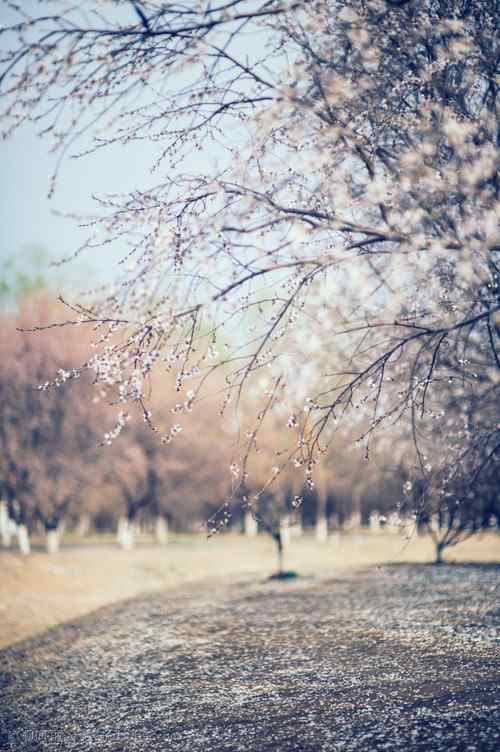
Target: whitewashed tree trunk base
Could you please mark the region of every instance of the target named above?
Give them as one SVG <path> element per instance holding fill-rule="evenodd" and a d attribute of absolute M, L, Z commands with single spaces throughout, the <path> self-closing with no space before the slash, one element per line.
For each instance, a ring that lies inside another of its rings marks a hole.
<path fill-rule="evenodd" d="M 280 530 L 282 543 L 284 547 L 289 546 L 291 539 L 290 516 L 288 514 L 281 516 L 280 525 Z"/>
<path fill-rule="evenodd" d="M 244 517 L 244 533 L 246 537 L 252 538 L 257 536 L 258 532 L 258 524 L 251 511 L 246 510 Z"/>
<path fill-rule="evenodd" d="M 378 511 L 374 511 L 370 514 L 369 521 L 369 528 L 370 532 L 374 533 L 379 532 L 381 528 L 380 519 L 380 515 Z"/>
<path fill-rule="evenodd" d="M 343 526 L 345 530 L 358 530 L 361 526 L 361 514 L 358 512 L 353 512 L 350 517 L 346 519 Z"/>
<path fill-rule="evenodd" d="M 8 512 L 8 508 L 6 502 L 2 501 L 0 503 L 0 536 L 1 542 L 3 547 L 9 548 L 11 544 L 12 534 L 11 520 L 10 520 Z"/>
<path fill-rule="evenodd" d="M 85 514 L 80 517 L 78 521 L 76 532 L 78 536 L 83 537 L 87 536 L 90 531 L 91 520 L 89 515 Z"/>
<path fill-rule="evenodd" d="M 48 554 L 55 554 L 59 551 L 60 543 L 60 530 L 58 529 L 48 530 L 46 536 L 46 549 Z"/>
<path fill-rule="evenodd" d="M 164 516 L 159 515 L 156 519 L 155 524 L 155 533 L 157 542 L 161 545 L 166 545 L 168 542 L 168 523 Z"/>
<path fill-rule="evenodd" d="M 28 555 L 31 553 L 31 549 L 28 530 L 26 524 L 20 524 L 17 531 L 18 537 L 18 544 L 20 552 L 24 555 Z"/>
<path fill-rule="evenodd" d="M 330 517 L 330 526 L 332 530 L 339 530 L 341 526 L 340 523 L 340 519 L 338 514 L 337 513 L 333 513 Z"/>
<path fill-rule="evenodd" d="M 317 519 L 316 524 L 315 534 L 317 542 L 323 543 L 328 540 L 328 524 L 326 516 L 323 516 Z"/>
<path fill-rule="evenodd" d="M 434 513 L 431 517 L 430 523 L 430 527 L 432 531 L 437 532 L 440 530 L 440 524 L 439 515 L 435 514 Z"/>
<path fill-rule="evenodd" d="M 129 550 L 133 548 L 135 544 L 135 525 L 125 517 L 120 517 L 118 521 L 118 528 L 117 535 L 118 541 L 122 548 Z"/>
<path fill-rule="evenodd" d="M 399 533 L 400 531 L 401 521 L 400 517 L 397 512 L 393 512 L 388 515 L 387 521 L 387 528 L 388 532 L 395 533 Z"/>

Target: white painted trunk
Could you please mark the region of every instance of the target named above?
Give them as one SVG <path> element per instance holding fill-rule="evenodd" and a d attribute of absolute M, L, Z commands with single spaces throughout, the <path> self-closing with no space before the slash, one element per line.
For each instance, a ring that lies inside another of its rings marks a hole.
<path fill-rule="evenodd" d="M 291 538 L 290 517 L 287 513 L 281 517 L 280 522 L 280 528 L 281 538 L 283 546 L 289 546 Z"/>
<path fill-rule="evenodd" d="M 355 510 L 351 515 L 344 523 L 344 529 L 349 530 L 355 530 L 361 528 L 361 514 Z"/>
<path fill-rule="evenodd" d="M 166 519 L 162 515 L 158 515 L 155 522 L 155 533 L 157 541 L 160 545 L 164 545 L 168 543 L 168 523 Z"/>
<path fill-rule="evenodd" d="M 316 540 L 321 543 L 327 542 L 328 536 L 328 522 L 326 517 L 327 516 L 323 515 L 317 518 L 316 525 L 316 531 L 315 529 L 316 536 Z"/>
<path fill-rule="evenodd" d="M 292 538 L 294 537 L 298 537 L 302 536 L 303 532 L 302 520 L 300 518 L 294 522 L 290 527 L 290 534 Z"/>
<path fill-rule="evenodd" d="M 389 532 L 396 533 L 400 531 L 401 520 L 399 515 L 396 511 L 389 514 L 387 521 L 387 528 Z"/>
<path fill-rule="evenodd" d="M 123 533 L 126 520 L 123 516 L 118 518 L 117 527 L 117 540 L 120 545 L 122 544 Z"/>
<path fill-rule="evenodd" d="M 416 533 L 416 517 L 409 515 L 402 515 L 400 518 L 400 532 L 404 534 L 408 538 L 412 536 Z"/>
<path fill-rule="evenodd" d="M 335 530 L 339 530 L 341 526 L 340 525 L 340 519 L 338 514 L 337 513 L 333 513 L 330 517 L 330 523 L 331 529 Z"/>
<path fill-rule="evenodd" d="M 439 531 L 440 527 L 439 519 L 439 515 L 434 513 L 431 517 L 430 522 L 430 527 L 432 531 L 437 532 Z"/>
<path fill-rule="evenodd" d="M 381 527 L 380 520 L 380 515 L 378 511 L 375 511 L 370 514 L 369 521 L 369 526 L 370 532 L 379 532 Z"/>
<path fill-rule="evenodd" d="M 256 536 L 258 532 L 258 524 L 251 511 L 247 510 L 244 516 L 244 532 L 246 536 L 252 538 Z"/>
<path fill-rule="evenodd" d="M 135 525 L 126 517 L 120 517 L 118 521 L 118 530 L 117 535 L 119 544 L 125 549 L 129 550 L 133 548 L 135 543 Z"/>
<path fill-rule="evenodd" d="M 83 537 L 87 536 L 90 531 L 90 527 L 91 521 L 90 515 L 86 514 L 81 515 L 78 521 L 76 532 L 78 536 Z"/>
<path fill-rule="evenodd" d="M 26 524 L 20 524 L 17 531 L 18 539 L 18 544 L 20 552 L 24 555 L 30 555 L 31 549 L 28 530 Z"/>
<path fill-rule="evenodd" d="M 7 548 L 11 545 L 12 530 L 11 521 L 9 517 L 7 503 L 3 501 L 0 501 L 0 537 L 2 545 Z"/>
<path fill-rule="evenodd" d="M 48 554 L 54 554 L 59 551 L 60 537 L 60 529 L 52 529 L 47 531 L 46 538 L 46 549 Z"/>

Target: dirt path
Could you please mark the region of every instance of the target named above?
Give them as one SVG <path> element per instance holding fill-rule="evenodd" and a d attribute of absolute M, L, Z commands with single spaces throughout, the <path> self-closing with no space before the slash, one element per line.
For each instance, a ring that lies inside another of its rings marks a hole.
<path fill-rule="evenodd" d="M 415 750 L 487 752 L 499 749 L 500 731 L 499 567 L 409 567 L 405 565 L 338 574 L 335 578 L 273 585 L 248 580 L 230 584 L 217 580 L 150 595 L 106 608 L 0 652 L 3 743 L 10 750 L 146 750 L 194 752 L 241 750 L 246 752 Z"/>

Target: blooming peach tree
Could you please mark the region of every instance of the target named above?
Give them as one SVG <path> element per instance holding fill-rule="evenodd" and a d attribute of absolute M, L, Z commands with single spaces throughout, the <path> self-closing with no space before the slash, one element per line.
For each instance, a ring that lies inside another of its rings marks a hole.
<path fill-rule="evenodd" d="M 153 149 L 149 189 L 98 197 L 87 243 L 75 253 L 115 241 L 125 248 L 122 277 L 90 303 L 71 302 L 72 321 L 97 330 L 94 354 L 85 364 L 103 386 L 118 390 L 120 403 L 139 403 L 148 423 L 167 444 L 180 432 L 183 410 L 194 409 L 216 373 L 222 374 L 221 411 L 231 421 L 244 392 L 262 403 L 245 429 L 231 469 L 236 490 L 246 478 L 246 463 L 271 414 L 282 421 L 282 436 L 269 465 L 275 475 L 290 461 L 304 470 L 306 482 L 313 484 L 314 470 L 341 421 L 354 421 L 367 458 L 375 435 L 391 442 L 399 429 L 411 431 L 417 450 L 419 473 L 446 475 L 467 452 L 467 477 L 475 480 L 498 462 L 500 445 L 498 410 L 471 422 L 469 405 L 498 405 L 500 313 L 499 285 L 498 72 L 495 2 L 486 0 L 236 0 L 178 2 L 94 0 L 84 6 L 55 0 L 36 16 L 6 0 L 13 22 L 4 27 L 1 93 L 4 136 L 27 120 L 46 136 L 62 159 L 120 146 L 124 151 L 146 141 Z M 176 374 L 172 405 L 182 405 L 169 428 L 159 428 L 147 405 L 148 381 L 154 370 Z M 456 406 L 443 448 L 425 460 L 428 424 L 443 425 L 450 398 Z M 57 172 L 48 191 L 58 191 Z"/>

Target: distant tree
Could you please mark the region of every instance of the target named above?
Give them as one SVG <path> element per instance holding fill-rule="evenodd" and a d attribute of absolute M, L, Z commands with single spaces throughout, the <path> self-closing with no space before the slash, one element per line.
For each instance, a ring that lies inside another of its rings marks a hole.
<path fill-rule="evenodd" d="M 200 410 L 195 421 L 190 421 L 190 398 L 169 410 L 157 400 L 154 411 L 155 424 L 151 423 L 148 415 L 135 414 L 126 431 L 106 449 L 108 482 L 120 491 L 126 514 L 119 522 L 119 538 L 126 547 L 132 547 L 139 514 L 154 515 L 157 539 L 165 543 L 169 521 L 185 530 L 195 523 L 201 526 L 214 512 L 218 517 L 226 515 L 226 501 L 230 494 L 230 467 L 228 437 L 221 433 L 214 441 L 213 428 L 217 420 L 212 406 L 207 402 Z M 183 416 L 184 442 L 176 442 L 172 440 L 180 430 L 179 416 Z"/>
<path fill-rule="evenodd" d="M 499 468 L 498 459 L 498 369 L 492 366 L 490 359 L 492 351 L 487 330 L 473 329 L 465 343 L 451 337 L 441 356 L 440 367 L 436 367 L 432 393 L 425 396 L 426 384 L 420 386 L 426 402 L 424 410 L 421 403 L 411 405 L 409 423 L 400 426 L 399 437 L 394 447 L 394 459 L 400 463 L 403 493 L 399 506 L 399 511 L 417 518 L 422 528 L 430 534 L 436 546 L 436 560 L 440 562 L 445 549 L 484 529 L 498 505 L 497 482 Z"/>
<path fill-rule="evenodd" d="M 417 516 L 417 521 L 429 534 L 435 546 L 435 564 L 442 564 L 445 550 L 458 544 L 490 527 L 492 518 L 497 520 L 500 512 L 500 495 L 498 489 L 500 477 L 497 467 L 493 465 L 488 472 L 472 483 L 466 467 L 455 475 L 452 482 L 447 478 L 444 491 L 442 479 L 438 477 L 428 477 L 425 482 L 415 483 L 415 489 Z"/>
<path fill-rule="evenodd" d="M 227 496 L 242 507 L 245 516 L 250 516 L 261 530 L 270 536 L 276 546 L 277 562 L 277 576 L 284 576 L 285 572 L 284 566 L 286 549 L 290 541 L 290 526 L 299 513 L 302 500 L 300 493 L 303 480 L 298 461 L 294 464 L 290 462 L 293 449 L 289 446 L 279 446 L 279 416 L 283 406 L 280 403 L 278 388 L 270 393 L 264 412 L 271 413 L 264 424 L 265 413 L 254 426 L 251 419 L 253 404 L 246 399 L 241 407 L 240 416 L 247 419 L 249 428 L 242 429 L 244 435 L 239 444 L 230 467 L 233 489 Z M 231 503 L 226 502 L 209 521 L 209 529 L 213 532 L 217 532 L 224 528 L 232 513 Z M 308 485 L 313 486 L 311 478 Z"/>
<path fill-rule="evenodd" d="M 119 489 L 125 506 L 125 515 L 120 517 L 118 521 L 118 539 L 123 548 L 131 548 L 134 544 L 136 523 L 140 511 L 153 504 L 156 498 L 158 481 L 157 468 L 149 461 L 148 450 L 138 442 L 136 433 L 132 429 L 119 441 L 114 444 L 116 451 L 108 470 L 108 481 Z"/>
<path fill-rule="evenodd" d="M 27 528 L 39 522 L 47 534 L 47 544 L 50 551 L 57 550 L 61 524 L 71 506 L 81 501 L 83 490 L 91 474 L 94 482 L 98 482 L 99 462 L 99 421 L 88 407 L 89 383 L 83 384 L 84 378 L 69 380 L 75 363 L 81 362 L 85 344 L 53 330 L 45 333 L 42 338 L 20 332 L 15 329 L 32 323 L 24 311 L 19 314 L 5 315 L 2 320 L 0 376 L 0 478 L 11 518 L 20 526 L 25 548 L 27 553 Z M 48 315 L 47 304 L 42 298 L 30 313 L 39 319 Z M 59 386 L 52 389 L 45 388 L 48 369 L 56 369 Z"/>

